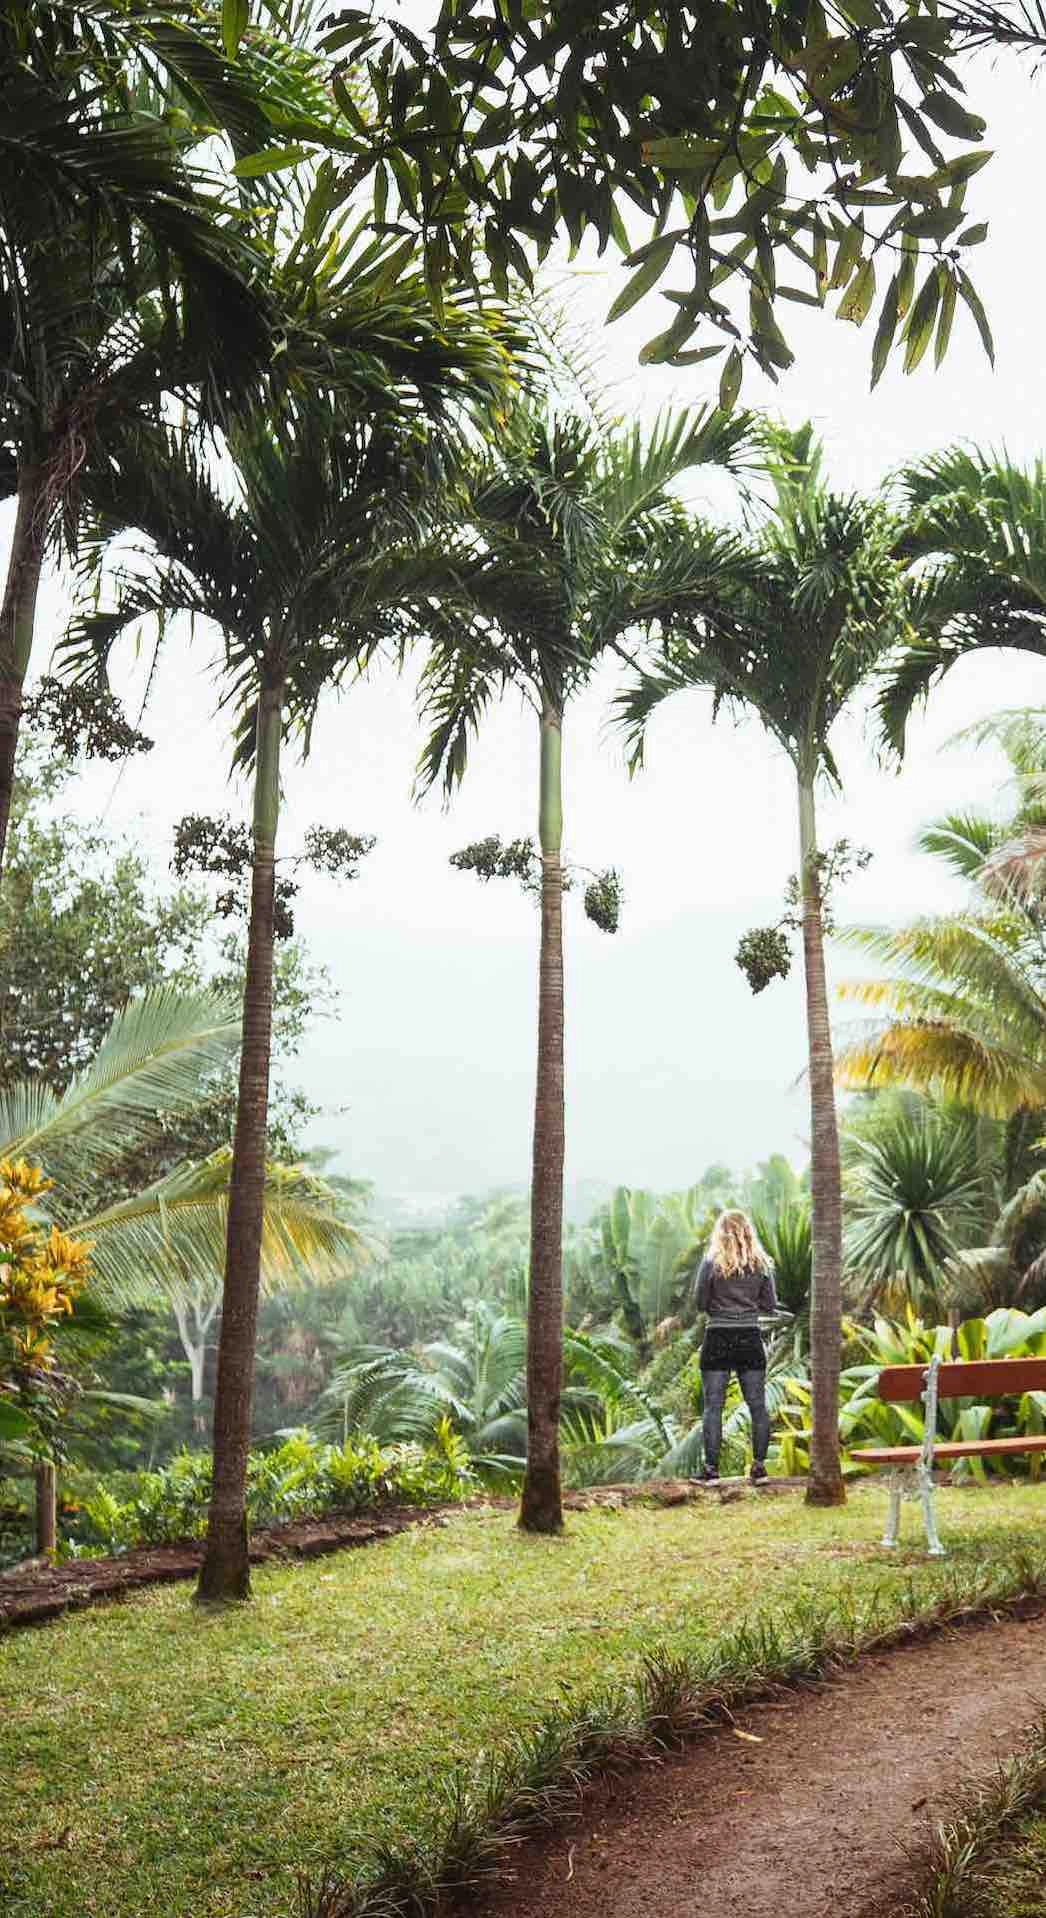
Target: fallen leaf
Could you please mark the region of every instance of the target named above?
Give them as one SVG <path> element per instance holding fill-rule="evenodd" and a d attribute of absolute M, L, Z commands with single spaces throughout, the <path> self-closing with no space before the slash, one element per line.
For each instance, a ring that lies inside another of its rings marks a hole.
<path fill-rule="evenodd" d="M 764 1742 L 763 1738 L 754 1734 L 744 1731 L 736 1726 L 732 1728 L 735 1736 L 736 1737 L 747 1742 L 758 1743 Z"/>

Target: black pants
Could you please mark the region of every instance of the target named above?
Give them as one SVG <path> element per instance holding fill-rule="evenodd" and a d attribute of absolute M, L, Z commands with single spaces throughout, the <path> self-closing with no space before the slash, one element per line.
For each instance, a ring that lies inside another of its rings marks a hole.
<path fill-rule="evenodd" d="M 713 1327 L 706 1332 L 700 1359 L 703 1391 L 702 1431 L 705 1466 L 717 1471 L 721 1446 L 723 1409 L 732 1372 L 737 1372 L 740 1388 L 751 1417 L 754 1459 L 759 1463 L 765 1463 L 770 1441 L 770 1423 L 765 1394 L 765 1350 L 757 1328 L 736 1329 Z"/>

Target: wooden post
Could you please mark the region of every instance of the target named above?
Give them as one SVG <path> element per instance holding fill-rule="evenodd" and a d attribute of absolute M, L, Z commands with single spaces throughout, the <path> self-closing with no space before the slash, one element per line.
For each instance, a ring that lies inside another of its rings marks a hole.
<path fill-rule="evenodd" d="M 35 1469 L 35 1485 L 36 1503 L 35 1526 L 36 1534 L 35 1547 L 38 1557 L 55 1551 L 57 1542 L 56 1496 L 56 1475 L 54 1465 L 49 1462 L 40 1462 Z"/>
<path fill-rule="evenodd" d="M 951 1343 L 950 1356 L 953 1361 L 960 1358 L 958 1334 L 960 1322 L 960 1313 L 958 1308 L 953 1306 L 948 1309 L 948 1324 L 951 1334 Z"/>

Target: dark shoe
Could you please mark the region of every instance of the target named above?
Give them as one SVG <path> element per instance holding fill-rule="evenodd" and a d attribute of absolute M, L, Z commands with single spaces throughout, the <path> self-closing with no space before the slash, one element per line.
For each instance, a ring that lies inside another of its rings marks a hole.
<path fill-rule="evenodd" d="M 756 1460 L 751 1467 L 749 1477 L 751 1483 L 758 1483 L 767 1480 L 768 1476 L 766 1465 Z"/>
<path fill-rule="evenodd" d="M 697 1482 L 710 1483 L 719 1483 L 719 1470 L 706 1465 L 697 1476 Z"/>

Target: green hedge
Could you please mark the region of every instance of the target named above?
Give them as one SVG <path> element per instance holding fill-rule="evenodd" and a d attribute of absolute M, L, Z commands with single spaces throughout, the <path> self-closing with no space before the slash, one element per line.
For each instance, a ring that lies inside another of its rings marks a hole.
<path fill-rule="evenodd" d="M 336 1512 L 356 1514 L 385 1503 L 432 1504 L 460 1500 L 478 1488 L 463 1446 L 451 1432 L 442 1432 L 436 1446 L 400 1445 L 383 1448 L 365 1437 L 342 1447 L 320 1443 L 305 1434 L 293 1434 L 273 1450 L 252 1452 L 249 1460 L 247 1510 L 252 1529 Z M 65 1556 L 117 1553 L 142 1545 L 168 1543 L 201 1536 L 205 1530 L 212 1483 L 211 1454 L 182 1451 L 164 1469 L 86 1483 L 75 1476 L 63 1486 L 62 1514 L 64 1538 L 59 1551 Z"/>

